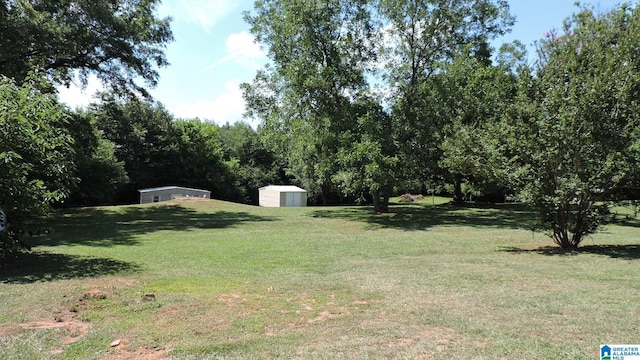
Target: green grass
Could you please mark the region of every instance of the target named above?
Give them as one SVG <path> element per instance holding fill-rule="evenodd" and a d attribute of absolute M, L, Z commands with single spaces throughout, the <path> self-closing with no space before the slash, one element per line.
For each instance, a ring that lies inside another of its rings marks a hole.
<path fill-rule="evenodd" d="M 296 358 L 343 359 L 388 358 L 486 359 L 596 358 L 600 343 L 637 343 L 640 332 L 639 224 L 630 216 L 586 240 L 579 251 L 565 252 L 553 247 L 550 239 L 530 231 L 535 214 L 519 204 L 461 207 L 450 206 L 427 197 L 420 203 L 392 205 L 391 214 L 375 215 L 366 207 L 261 208 L 214 201 L 71 210 L 52 217 L 52 234 L 35 239 L 34 253 L 0 270 L 0 359 L 96 359 L 114 356 L 134 358 L 162 356 L 180 359 L 225 358 Z M 61 326 L 32 326 L 57 319 Z M 142 301 L 142 295 L 153 293 L 156 301 Z M 114 339 L 123 339 L 120 347 L 108 347 Z M 106 298 L 91 297 L 97 291 Z"/>

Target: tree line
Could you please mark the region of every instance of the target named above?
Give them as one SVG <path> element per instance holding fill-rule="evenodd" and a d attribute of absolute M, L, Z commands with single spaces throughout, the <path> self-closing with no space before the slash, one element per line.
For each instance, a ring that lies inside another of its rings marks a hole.
<path fill-rule="evenodd" d="M 276 153 L 287 153 L 286 169 L 308 189 L 324 194 L 334 191 L 357 196 L 370 195 L 376 212 L 387 212 L 390 195 L 405 189 L 436 189 L 450 183 L 454 203 L 463 203 L 466 193 L 508 195 L 531 204 L 539 213 L 539 225 L 561 248 L 575 248 L 606 220 L 609 203 L 638 197 L 640 62 L 640 6 L 624 3 L 604 14 L 582 5 L 556 30 L 552 30 L 536 43 L 537 54 L 531 63 L 521 42 L 507 43 L 496 49 L 491 46 L 514 25 L 507 2 L 502 0 L 260 0 L 245 17 L 257 39 L 265 45 L 271 62 L 243 87 L 249 115 L 262 121 L 264 131 Z"/>
<path fill-rule="evenodd" d="M 25 246 L 23 234 L 38 232 L 37 224 L 32 220 L 50 211 L 52 207 L 71 207 L 138 203 L 139 189 L 168 185 L 176 185 L 210 190 L 215 198 L 244 203 L 257 204 L 258 187 L 271 183 L 278 184 L 290 181 L 282 171 L 274 166 L 276 156 L 260 142 L 257 131 L 245 123 L 221 126 L 196 119 L 176 119 L 161 104 L 137 98 L 118 98 L 109 93 L 102 94 L 102 100 L 84 109 L 71 109 L 59 103 L 53 94 L 43 93 L 29 80 L 20 85 L 7 78 L 0 80 L 0 103 L 4 107 L 0 113 L 0 186 L 3 190 L 0 194 L 0 205 L 9 222 L 5 231 L 0 232 L 6 251 L 13 251 Z"/>
<path fill-rule="evenodd" d="M 277 184 L 290 182 L 272 151 L 263 144 L 257 131 L 245 123 L 221 126 L 197 119 L 177 119 L 159 103 L 149 97 L 145 87 L 152 86 L 158 81 L 157 67 L 167 65 L 163 48 L 173 39 L 169 20 L 156 17 L 157 0 L 121 0 L 109 2 L 78 1 L 68 2 L 0 0 L 0 141 L 0 254 L 0 258 L 29 247 L 26 235 L 42 232 L 36 220 L 56 207 L 128 204 L 138 202 L 138 189 L 168 185 L 175 185 L 209 189 L 215 198 L 246 203 L 257 203 L 258 187 L 271 183 Z M 56 86 L 86 82 L 91 74 L 101 79 L 105 89 L 87 109 L 70 109 L 57 99 Z"/>
<path fill-rule="evenodd" d="M 0 165 L 0 209 L 7 219 L 0 232 L 0 245 L 3 257 L 27 247 L 24 235 L 37 230 L 34 220 L 56 206 L 83 206 L 137 202 L 137 189 L 171 184 L 208 189 L 216 198 L 255 204 L 258 187 L 271 183 L 296 183 L 306 188 L 319 203 L 364 201 L 372 203 L 376 212 L 389 211 L 389 197 L 400 192 L 451 192 L 454 204 L 462 204 L 468 195 L 503 198 L 507 196 L 529 203 L 538 211 L 540 227 L 562 248 L 574 248 L 605 221 L 609 203 L 638 198 L 640 55 L 640 7 L 625 3 L 602 15 L 583 5 L 557 29 L 538 41 L 536 59 L 531 63 L 519 41 L 494 49 L 492 45 L 514 25 L 506 0 L 259 0 L 245 17 L 256 39 L 265 46 L 271 60 L 250 83 L 242 84 L 248 117 L 260 121 L 257 130 L 243 123 L 221 126 L 196 119 L 177 119 L 144 90 L 158 81 L 157 67 L 167 66 L 163 48 L 173 39 L 169 19 L 155 16 L 158 0 L 138 0 L 53 2 L 42 0 L 0 0 Z M 97 75 L 106 87 L 98 102 L 85 109 L 69 109 L 57 100 L 55 86 L 87 81 L 89 75 Z"/>

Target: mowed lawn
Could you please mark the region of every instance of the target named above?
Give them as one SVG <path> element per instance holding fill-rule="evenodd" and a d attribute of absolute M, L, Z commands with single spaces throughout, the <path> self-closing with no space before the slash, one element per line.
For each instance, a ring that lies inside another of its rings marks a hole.
<path fill-rule="evenodd" d="M 394 205 L 390 214 L 374 215 L 368 207 L 262 208 L 215 201 L 184 201 L 152 205 L 68 210 L 49 219 L 54 231 L 35 239 L 34 253 L 0 270 L 0 359 L 309 359 L 598 359 L 600 344 L 640 344 L 640 222 L 629 216 L 586 240 L 580 252 L 560 252 L 546 236 L 530 231 L 534 214 L 519 204 L 461 207 L 435 203 L 428 197 L 423 204 Z"/>

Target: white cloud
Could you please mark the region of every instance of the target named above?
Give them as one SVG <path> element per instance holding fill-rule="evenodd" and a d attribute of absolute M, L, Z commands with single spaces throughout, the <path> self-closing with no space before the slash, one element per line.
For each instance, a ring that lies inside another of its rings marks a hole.
<path fill-rule="evenodd" d="M 242 116 L 245 111 L 245 106 L 238 80 L 227 81 L 222 93 L 210 100 L 187 103 L 176 104 L 173 108 L 174 116 L 178 118 L 188 119 L 197 118 L 214 122 L 220 125 L 228 123 L 233 123 L 242 120 Z"/>
<path fill-rule="evenodd" d="M 80 86 L 73 84 L 68 88 L 65 86 L 57 86 L 58 97 L 61 102 L 66 104 L 73 109 L 86 107 L 91 103 L 97 102 L 95 101 L 94 96 L 98 91 L 102 91 L 103 87 L 99 79 L 94 75 L 89 75 L 87 86 L 84 89 Z"/>
<path fill-rule="evenodd" d="M 178 7 L 185 12 L 187 20 L 198 24 L 203 27 L 206 31 L 210 31 L 218 22 L 234 10 L 239 4 L 238 0 L 180 0 Z M 175 13 L 171 16 L 178 16 Z M 178 10 L 174 8 L 171 10 Z"/>
<path fill-rule="evenodd" d="M 228 51 L 232 54 L 238 54 L 239 56 L 243 56 L 253 58 L 260 58 L 265 56 L 265 55 L 261 48 L 260 44 L 257 43 L 252 35 L 245 31 L 238 33 L 234 34 L 230 34 L 227 40 L 226 45 Z"/>
<path fill-rule="evenodd" d="M 257 69 L 262 65 L 258 63 L 266 59 L 266 55 L 259 44 L 252 35 L 245 31 L 228 35 L 225 45 L 227 55 L 202 69 L 203 72 L 210 70 L 224 63 L 234 61 L 246 68 Z"/>

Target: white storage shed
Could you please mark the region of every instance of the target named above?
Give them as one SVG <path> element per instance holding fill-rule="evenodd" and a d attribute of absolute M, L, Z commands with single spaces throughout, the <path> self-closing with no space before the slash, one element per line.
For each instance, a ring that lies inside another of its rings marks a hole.
<path fill-rule="evenodd" d="M 269 185 L 259 189 L 259 205 L 265 207 L 303 207 L 307 205 L 307 191 L 296 186 L 286 185 Z"/>
<path fill-rule="evenodd" d="M 165 186 L 163 187 L 150 188 L 138 190 L 140 194 L 140 204 L 159 202 L 180 198 L 197 198 L 210 199 L 211 192 L 207 190 L 196 189 L 174 186 Z"/>

